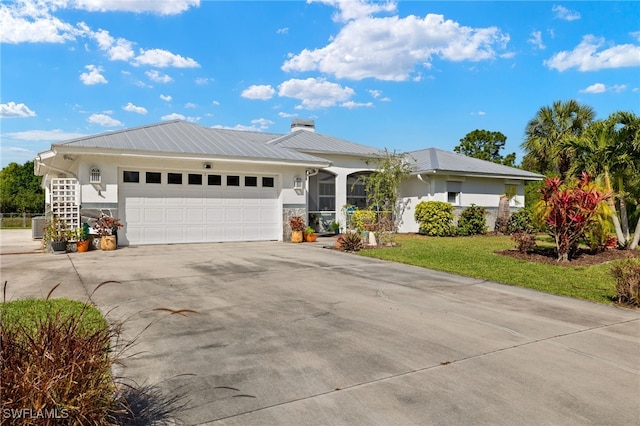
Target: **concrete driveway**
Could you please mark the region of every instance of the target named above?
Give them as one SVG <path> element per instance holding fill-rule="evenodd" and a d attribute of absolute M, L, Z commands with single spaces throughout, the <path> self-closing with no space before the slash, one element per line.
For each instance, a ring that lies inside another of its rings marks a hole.
<path fill-rule="evenodd" d="M 1 255 L 1 282 L 8 281 L 8 299 L 46 295 L 53 284 L 62 283 L 53 295 L 87 299 L 89 292 L 106 279 L 120 282 L 102 286 L 92 298 L 114 320 L 126 318 L 125 335 L 130 338 L 158 319 L 138 340 L 120 374 L 142 385 L 158 386 L 165 398 L 177 397 L 189 406 L 170 415 L 186 424 L 275 425 L 552 424 L 638 424 L 640 420 L 640 312 L 590 303 L 322 249 L 322 244 L 250 243 L 149 246 L 63 255 L 37 254 Z M 171 315 L 155 308 L 193 309 L 199 314 Z"/>

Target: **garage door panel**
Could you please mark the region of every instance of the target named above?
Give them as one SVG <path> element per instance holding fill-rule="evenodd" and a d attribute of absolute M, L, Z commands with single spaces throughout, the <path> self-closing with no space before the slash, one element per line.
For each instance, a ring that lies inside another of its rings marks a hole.
<path fill-rule="evenodd" d="M 122 184 L 120 198 L 124 204 L 124 211 L 126 227 L 126 237 L 130 244 L 146 244 L 270 240 L 278 239 L 280 231 L 277 191 L 270 188 L 255 188 L 216 186 L 205 185 L 192 187 L 185 185 Z"/>

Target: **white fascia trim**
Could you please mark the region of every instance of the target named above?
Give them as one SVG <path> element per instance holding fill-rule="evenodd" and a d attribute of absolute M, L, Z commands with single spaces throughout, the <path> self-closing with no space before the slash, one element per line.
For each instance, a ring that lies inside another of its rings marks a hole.
<path fill-rule="evenodd" d="M 448 178 L 453 178 L 449 180 L 455 180 L 452 176 L 467 177 L 476 177 L 485 178 L 504 179 L 508 180 L 511 179 L 517 180 L 536 181 L 544 180 L 543 176 L 539 177 L 531 176 L 507 175 L 487 174 L 481 173 L 459 172 L 440 170 L 428 170 L 414 173 L 415 174 L 426 174 L 444 176 Z"/>

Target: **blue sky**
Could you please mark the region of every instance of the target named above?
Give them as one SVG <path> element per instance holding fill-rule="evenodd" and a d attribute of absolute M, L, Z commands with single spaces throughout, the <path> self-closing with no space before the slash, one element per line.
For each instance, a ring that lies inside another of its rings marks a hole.
<path fill-rule="evenodd" d="M 619 109 L 640 113 L 640 7 L 638 2 L 371 2 L 351 0 L 225 2 L 190 0 L 25 0 L 0 3 L 0 42 L 1 70 L 0 93 L 1 167 L 11 162 L 24 163 L 57 141 L 179 118 L 205 126 L 278 133 L 288 133 L 292 118 L 315 119 L 317 132 L 363 144 L 402 152 L 432 147 L 452 150 L 467 133 L 477 128 L 501 132 L 508 137 L 504 154 L 516 151 L 520 161 L 524 127 L 540 108 L 558 100 L 575 99 L 594 108 L 600 119 Z"/>

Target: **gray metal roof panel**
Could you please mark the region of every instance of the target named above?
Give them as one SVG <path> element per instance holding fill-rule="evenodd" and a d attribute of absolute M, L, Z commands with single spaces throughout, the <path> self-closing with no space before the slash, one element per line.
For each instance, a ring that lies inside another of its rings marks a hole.
<path fill-rule="evenodd" d="M 298 130 L 282 136 L 267 143 L 269 144 L 311 153 L 324 153 L 369 156 L 379 156 L 384 154 L 383 150 L 359 144 L 309 131 L 302 130 Z"/>
<path fill-rule="evenodd" d="M 524 179 L 540 179 L 544 176 L 520 169 L 466 156 L 452 152 L 441 150 L 434 148 L 429 148 L 423 150 L 413 151 L 406 154 L 410 157 L 414 159 L 416 164 L 416 172 L 421 173 L 431 171 L 444 171 L 456 173 L 462 173 L 482 175 L 501 175 L 507 177 L 518 177 Z"/>
<path fill-rule="evenodd" d="M 266 143 L 280 135 L 274 134 L 223 129 L 208 128 L 183 121 L 171 121 L 162 123 L 80 138 L 56 144 L 54 146 L 101 148 L 119 150 L 148 151 L 170 153 L 212 155 L 228 157 L 317 162 L 327 163 L 327 160 L 283 147 L 270 145 Z"/>

